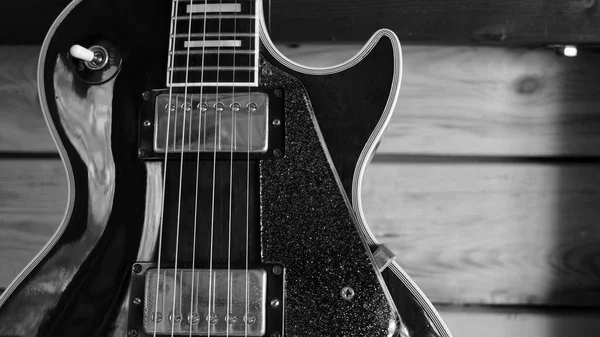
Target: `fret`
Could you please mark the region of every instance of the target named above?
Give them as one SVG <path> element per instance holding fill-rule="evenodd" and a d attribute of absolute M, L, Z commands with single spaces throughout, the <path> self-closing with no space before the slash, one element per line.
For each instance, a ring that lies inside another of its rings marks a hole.
<path fill-rule="evenodd" d="M 226 19 L 247 20 L 256 19 L 256 16 L 252 15 L 240 14 L 236 15 L 192 15 L 191 18 L 193 20 L 203 20 L 205 19 L 209 20 Z M 191 16 L 187 15 L 183 15 L 185 16 L 179 16 L 174 19 L 176 19 L 180 21 L 183 20 L 189 20 Z"/>
<path fill-rule="evenodd" d="M 240 71 L 249 71 L 254 70 L 254 67 L 242 66 L 221 66 L 217 67 L 213 66 L 208 66 L 202 67 L 195 66 L 191 67 L 179 67 L 171 68 L 171 70 L 178 71 L 218 71 L 216 70 L 223 71 L 233 71 L 231 72 Z"/>
<path fill-rule="evenodd" d="M 178 21 L 175 31 L 175 35 L 186 34 L 211 33 L 232 34 L 237 32 L 242 33 L 256 33 L 255 24 L 258 20 L 237 20 L 230 19 L 226 20 L 207 20 L 206 23 L 202 20 L 192 20 L 190 29 L 190 20 Z"/>
<path fill-rule="evenodd" d="M 235 54 L 239 55 L 246 54 L 252 55 L 256 53 L 254 50 L 229 49 L 225 50 L 211 49 L 205 49 L 204 51 L 200 50 L 190 50 L 189 52 L 186 50 L 178 50 L 170 53 L 171 55 L 175 54 L 176 55 L 187 55 L 188 53 L 191 55 L 214 54 Z"/>
<path fill-rule="evenodd" d="M 188 1 L 181 0 L 173 2 L 174 9 L 171 26 L 167 72 L 167 85 L 184 86 L 188 74 L 187 86 L 197 86 L 201 85 L 210 86 L 258 86 L 258 46 L 259 42 L 258 33 L 258 8 L 255 1 L 227 0 L 221 4 L 213 0 L 205 3 L 201 0 Z"/>
<path fill-rule="evenodd" d="M 173 87 L 182 87 L 186 85 L 185 81 L 187 80 L 187 84 L 189 87 L 200 86 L 202 82 L 204 86 L 231 86 L 244 86 L 246 87 L 251 86 L 257 74 L 257 70 L 236 71 L 226 70 L 214 71 L 216 70 L 208 71 L 206 70 L 202 71 L 197 70 L 193 71 L 173 71 Z"/>
<path fill-rule="evenodd" d="M 235 32 L 233 33 L 194 33 L 188 34 L 186 33 L 171 35 L 171 38 L 175 37 L 176 38 L 189 38 L 187 37 L 196 38 L 200 38 L 205 37 L 209 38 L 222 37 L 253 37 L 257 36 L 253 33 L 245 33 Z"/>

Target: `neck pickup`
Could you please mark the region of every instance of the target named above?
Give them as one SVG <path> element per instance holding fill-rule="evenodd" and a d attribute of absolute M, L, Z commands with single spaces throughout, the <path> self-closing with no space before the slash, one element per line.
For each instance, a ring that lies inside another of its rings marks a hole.
<path fill-rule="evenodd" d="M 211 161 L 216 155 L 219 159 L 230 160 L 232 156 L 237 159 L 245 160 L 249 157 L 262 159 L 283 157 L 284 151 L 284 98 L 281 90 L 266 90 L 261 92 L 247 88 L 243 89 L 223 88 L 218 93 L 214 90 L 206 93 L 172 93 L 170 96 L 168 91 L 160 91 L 148 95 L 149 99 L 145 101 L 141 119 L 139 155 L 143 159 L 164 159 L 165 155 L 170 158 L 188 157 L 193 160 L 199 156 Z"/>

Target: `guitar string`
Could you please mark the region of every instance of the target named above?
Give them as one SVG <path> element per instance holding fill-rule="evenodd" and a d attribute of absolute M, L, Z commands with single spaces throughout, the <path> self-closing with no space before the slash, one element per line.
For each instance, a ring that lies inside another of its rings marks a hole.
<path fill-rule="evenodd" d="M 189 336 L 191 337 L 192 333 L 194 317 L 195 268 L 196 258 L 196 239 L 197 235 L 198 213 L 199 183 L 200 178 L 199 174 L 200 164 L 200 155 L 201 133 L 203 109 L 203 90 L 204 76 L 205 54 L 206 31 L 207 11 L 204 12 L 203 29 L 203 37 L 201 62 L 200 97 L 198 107 L 198 137 L 196 157 L 196 183 L 194 203 L 194 227 L 193 236 L 192 259 L 192 276 L 191 283 L 190 306 L 190 312 L 188 319 L 190 326 Z M 198 306 L 198 296 L 196 292 L 196 309 Z M 200 322 L 200 314 L 198 309 L 198 322 Z M 205 0 L 204 5 L 206 9 L 208 0 Z M 190 123 L 190 131 L 191 129 L 191 121 Z"/>
<path fill-rule="evenodd" d="M 247 123 L 248 141 L 247 149 L 246 182 L 246 222 L 245 235 L 246 233 L 245 242 L 245 302 L 244 314 L 245 322 L 245 332 L 244 336 L 248 337 L 249 321 L 249 245 L 249 213 L 250 205 L 249 207 L 250 185 L 250 154 L 252 143 L 252 125 L 251 121 L 252 117 L 249 107 L 251 100 L 251 87 L 249 84 L 248 89 Z M 252 55 L 249 59 L 249 79 L 252 79 L 252 72 L 251 68 L 253 58 L 256 59 L 256 56 Z M 258 7 L 256 2 L 252 2 L 255 6 L 254 10 L 255 20 L 258 20 Z M 256 40 L 254 40 L 255 53 L 259 53 L 256 47 Z M 257 76 L 258 68 L 257 63 L 256 65 L 255 76 Z M 255 28 L 254 39 L 256 39 L 257 32 Z M 256 27 L 256 21 L 254 23 L 254 27 Z M 250 48 L 252 48 L 252 44 L 250 44 Z M 252 30 L 251 25 L 249 30 Z"/>
<path fill-rule="evenodd" d="M 187 114 L 189 70 L 191 43 L 191 34 L 193 6 L 193 0 L 190 0 L 188 23 L 188 33 L 186 57 L 186 66 L 183 101 L 181 108 L 183 112 L 183 120 L 181 130 L 181 142 L 180 159 L 177 212 L 175 242 L 175 253 L 173 279 L 173 289 L 172 310 L 168 317 L 171 323 L 171 337 L 174 336 L 177 317 L 176 309 L 177 289 L 177 277 L 179 258 L 179 248 L 181 221 L 181 210 L 182 206 L 184 162 L 185 140 L 186 140 L 185 133 Z M 175 153 L 177 142 L 177 115 L 178 101 L 175 107 L 176 115 L 174 133 L 174 151 Z M 176 7 L 176 15 L 178 18 L 179 4 L 179 0 L 177 0 Z M 173 48 L 176 49 L 176 40 Z M 184 277 L 182 272 L 180 278 Z M 173 59 L 175 58 L 175 54 L 173 54 Z M 178 33 L 175 30 L 175 35 Z"/>
<path fill-rule="evenodd" d="M 233 319 L 231 309 L 232 306 L 230 296 L 233 297 L 231 293 L 231 253 L 232 231 L 232 207 L 233 185 L 233 164 L 234 142 L 236 134 L 235 130 L 236 128 L 236 117 L 234 113 L 235 95 L 235 85 L 232 85 L 232 100 L 231 113 L 232 121 L 230 157 L 230 172 L 229 183 L 230 187 L 229 200 L 229 212 L 228 235 L 228 253 L 227 257 L 228 261 L 227 272 L 227 283 L 226 324 L 226 336 L 229 336 L 230 325 L 229 322 Z M 235 84 L 236 50 L 236 47 L 234 42 L 233 47 L 233 67 L 232 80 Z M 237 11 L 234 11 L 233 41 L 236 41 L 237 35 Z"/>
<path fill-rule="evenodd" d="M 168 157 L 169 141 L 171 114 L 174 70 L 173 72 L 175 55 L 174 50 L 177 25 L 177 19 L 176 17 L 178 0 L 176 0 L 173 4 L 171 16 L 171 30 L 172 38 L 169 39 L 169 52 L 172 53 L 170 57 L 168 77 L 169 95 L 168 104 L 166 108 L 167 112 L 167 130 L 165 140 L 165 149 L 163 175 L 163 184 L 161 196 L 161 217 L 159 227 L 159 245 L 158 250 L 157 273 L 155 300 L 155 309 L 150 318 L 154 321 L 153 337 L 157 337 L 157 324 L 159 319 L 158 312 L 158 302 L 160 291 L 160 277 L 162 253 L 162 242 L 165 214 L 165 204 L 166 182 L 168 163 Z M 162 312 L 164 312 L 164 290 L 162 299 L 163 307 Z M 164 279 L 166 279 L 166 270 Z"/>
<path fill-rule="evenodd" d="M 215 109 L 215 136 L 213 154 L 213 170 L 212 193 L 211 218 L 211 235 L 210 250 L 209 273 L 209 286 L 208 317 L 207 331 L 208 337 L 211 337 L 211 320 L 212 316 L 211 305 L 212 296 L 215 296 L 215 302 L 216 300 L 216 294 L 213 294 L 213 264 L 214 234 L 215 206 L 216 174 L 217 142 L 218 138 L 220 147 L 220 136 L 221 138 L 220 126 L 217 122 L 220 116 L 218 103 L 219 97 L 219 82 L 220 68 L 217 66 L 216 70 Z M 217 65 L 221 64 L 220 63 L 220 48 L 221 36 L 220 36 L 222 20 L 222 5 L 220 1 L 219 6 L 218 31 L 217 54 Z M 215 285 L 215 293 L 216 291 L 216 283 Z M 216 274 L 215 276 L 215 283 L 216 281 Z"/>

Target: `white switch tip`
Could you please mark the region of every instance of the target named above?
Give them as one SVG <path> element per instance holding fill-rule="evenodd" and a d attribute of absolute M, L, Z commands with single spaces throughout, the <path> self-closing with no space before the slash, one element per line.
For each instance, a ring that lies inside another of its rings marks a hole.
<path fill-rule="evenodd" d="M 75 58 L 85 61 L 90 62 L 94 60 L 95 56 L 94 52 L 90 50 L 79 45 L 73 45 L 70 49 L 70 54 Z"/>

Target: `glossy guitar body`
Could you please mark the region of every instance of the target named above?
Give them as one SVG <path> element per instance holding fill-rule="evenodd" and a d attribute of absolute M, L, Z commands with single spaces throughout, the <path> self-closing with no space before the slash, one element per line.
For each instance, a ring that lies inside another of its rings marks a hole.
<path fill-rule="evenodd" d="M 267 336 L 451 336 L 432 306 L 367 229 L 360 207 L 360 184 L 362 176 L 395 106 L 401 75 L 401 49 L 395 34 L 386 30 L 378 31 L 358 55 L 343 65 L 326 69 L 303 68 L 286 59 L 273 47 L 262 19 L 260 23 L 261 56 L 259 90 L 277 90 L 283 98 L 285 145 L 281 158 L 245 161 L 204 161 L 198 167 L 195 160 L 169 159 L 167 170 L 164 162 L 143 160 L 138 142 L 144 93 L 165 87 L 164 78 L 168 52 L 170 0 L 82 0 L 73 2 L 59 17 L 48 34 L 41 53 L 39 71 L 39 92 L 44 113 L 61 153 L 69 179 L 69 204 L 64 221 L 48 245 L 8 288 L 0 300 L 0 336 L 145 336 L 143 329 L 133 323 L 143 313 L 131 283 L 136 263 L 162 263 L 167 266 L 206 268 L 214 260 L 215 266 L 243 268 L 245 258 L 252 266 L 281 265 L 286 272 L 279 276 L 285 291 L 282 307 L 267 310 Z M 115 42 L 123 61 L 118 73 L 92 85 L 79 78 L 68 52 L 70 46 L 98 36 Z M 227 245 L 227 224 L 233 227 L 233 246 Z M 208 230 L 210 223 L 217 223 L 214 234 Z M 244 239 L 249 243 L 246 250 L 239 248 Z M 203 217 L 195 219 L 195 206 Z M 178 226 L 197 222 L 197 233 L 193 226 Z M 354 295 L 343 296 L 349 287 Z M 164 209 L 160 204 L 164 188 Z M 191 198 L 198 188 L 199 198 Z M 214 247 L 208 238 L 215 236 Z"/>

